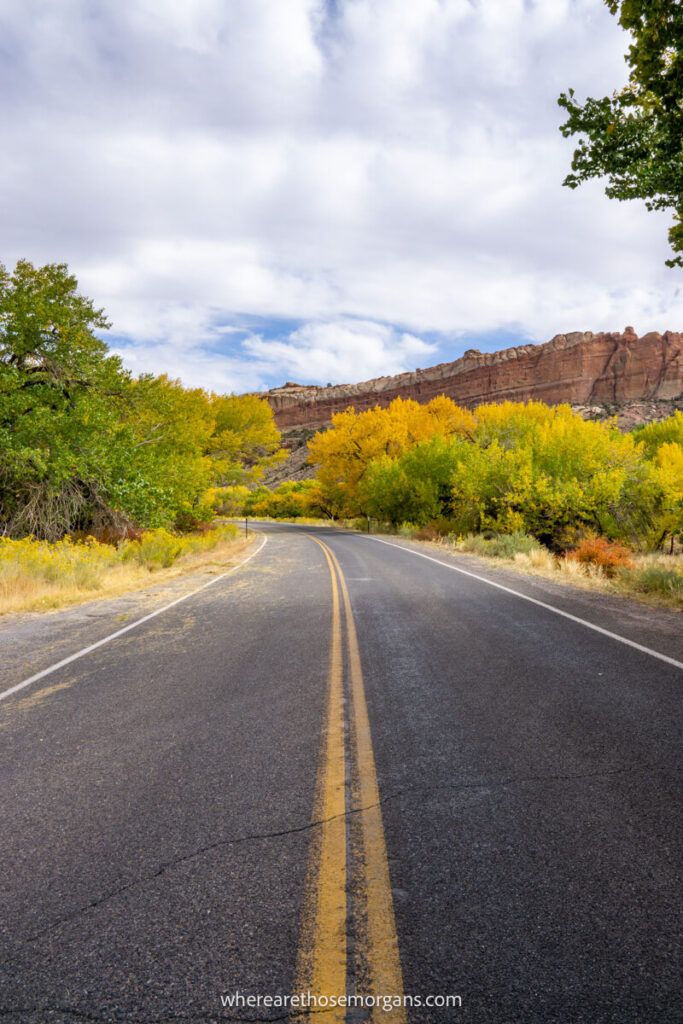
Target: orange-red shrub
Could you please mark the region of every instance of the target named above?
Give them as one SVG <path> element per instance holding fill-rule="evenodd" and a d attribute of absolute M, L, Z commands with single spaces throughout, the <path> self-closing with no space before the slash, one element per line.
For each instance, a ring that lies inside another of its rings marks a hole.
<path fill-rule="evenodd" d="M 438 518 L 430 521 L 419 529 L 414 535 L 417 540 L 435 541 L 454 533 L 454 525 L 452 521 L 445 518 Z"/>
<path fill-rule="evenodd" d="M 631 550 L 621 543 L 611 541 L 601 536 L 591 535 L 584 538 L 576 548 L 568 552 L 566 557 L 584 564 L 596 565 L 608 576 L 613 576 L 619 568 L 633 568 L 634 564 Z"/>

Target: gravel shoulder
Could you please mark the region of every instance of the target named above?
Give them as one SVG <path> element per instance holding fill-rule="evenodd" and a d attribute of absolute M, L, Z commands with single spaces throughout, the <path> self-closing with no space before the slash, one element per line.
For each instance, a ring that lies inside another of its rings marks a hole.
<path fill-rule="evenodd" d="M 238 544 L 228 559 L 208 562 L 200 567 L 183 571 L 179 567 L 159 573 L 160 579 L 150 576 L 150 585 L 115 597 L 101 597 L 56 611 L 14 613 L 0 617 L 0 687 L 8 687 L 64 658 L 74 652 L 99 640 L 138 618 L 142 617 L 194 590 L 242 562 L 253 551 L 257 538 Z"/>

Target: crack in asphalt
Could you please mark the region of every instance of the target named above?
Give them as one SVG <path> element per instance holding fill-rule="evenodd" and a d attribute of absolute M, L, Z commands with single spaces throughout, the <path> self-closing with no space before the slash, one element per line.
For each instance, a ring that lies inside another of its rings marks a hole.
<path fill-rule="evenodd" d="M 515 785 L 521 785 L 527 783 L 578 781 L 595 778 L 604 778 L 619 775 L 651 771 L 680 771 L 681 767 L 674 765 L 640 764 L 611 769 L 603 769 L 591 772 L 582 772 L 552 775 L 548 774 L 521 776 L 516 776 L 490 781 L 462 782 L 445 783 L 426 787 L 419 786 L 407 788 L 388 795 L 379 802 L 383 803 L 416 792 L 427 794 L 444 790 L 458 790 L 506 788 Z"/>
<path fill-rule="evenodd" d="M 47 934 L 130 890 L 155 880 L 173 868 L 223 847 L 284 837 L 306 832 L 338 819 L 361 813 L 403 797 L 418 794 L 424 796 L 444 790 L 462 791 L 478 789 L 499 789 L 529 783 L 577 781 L 650 771 L 681 771 L 678 766 L 640 764 L 611 769 L 569 774 L 514 776 L 497 780 L 480 780 L 469 782 L 446 782 L 431 786 L 419 785 L 407 787 L 386 794 L 377 803 L 347 810 L 343 813 L 297 826 L 267 833 L 256 833 L 234 838 L 220 839 L 161 863 L 154 872 L 141 876 L 103 894 L 24 939 L 24 943 L 36 942 Z M 0 1016 L 4 1013 L 0 1007 Z"/>
<path fill-rule="evenodd" d="M 189 852 L 170 859 L 161 863 L 154 872 L 134 879 L 124 885 L 120 886 L 85 904 L 25 939 L 27 943 L 34 942 L 56 928 L 71 921 L 90 910 L 95 909 L 112 899 L 138 886 L 154 880 L 172 868 L 220 848 L 244 843 L 284 837 L 305 832 L 325 824 L 345 815 L 341 814 L 322 819 L 318 819 L 305 824 L 267 833 L 256 833 L 234 838 L 220 839 Z M 360 807 L 347 812 L 357 814 L 370 809 L 370 807 Z"/>

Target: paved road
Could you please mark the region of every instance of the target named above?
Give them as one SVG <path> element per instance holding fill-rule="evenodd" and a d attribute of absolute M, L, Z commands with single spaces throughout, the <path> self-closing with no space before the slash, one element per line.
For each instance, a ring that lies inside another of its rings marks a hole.
<path fill-rule="evenodd" d="M 223 1008 L 222 994 L 280 996 L 294 992 L 461 997 L 462 1005 L 372 1011 L 325 1009 L 324 1020 L 424 1021 L 653 1024 L 679 1019 L 681 697 L 683 644 L 670 616 L 655 616 L 521 580 L 516 589 L 672 659 L 665 660 L 404 548 L 356 535 L 272 526 L 265 547 L 239 572 L 0 701 L 0 1020 L 22 1024 L 69 1024 L 82 1021 L 193 1022 L 287 1018 L 279 1006 Z M 14 662 L 2 675 L 1 691 L 21 681 Z M 473 563 L 437 555 L 438 559 L 471 571 Z M 483 575 L 511 587 L 511 579 L 484 570 Z"/>

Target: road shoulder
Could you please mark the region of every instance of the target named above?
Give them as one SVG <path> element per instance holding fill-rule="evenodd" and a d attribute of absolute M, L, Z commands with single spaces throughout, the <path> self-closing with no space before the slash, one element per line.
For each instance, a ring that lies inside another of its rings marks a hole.
<path fill-rule="evenodd" d="M 388 536 L 375 539 L 424 555 L 514 590 L 524 595 L 545 603 L 677 659 L 683 659 L 682 617 L 680 612 L 654 607 L 628 597 L 580 588 L 564 581 L 559 582 L 543 577 L 520 572 L 506 565 L 499 566 L 475 556 L 453 551 L 443 545 Z"/>
<path fill-rule="evenodd" d="M 239 565 L 257 549 L 257 537 L 241 545 L 226 561 L 215 561 L 196 569 L 166 577 L 141 589 L 134 590 L 117 597 L 101 597 L 56 611 L 11 613 L 0 617 L 0 690 L 13 685 L 21 680 L 42 670 L 81 649 L 99 641 L 110 634 L 198 589 Z"/>

